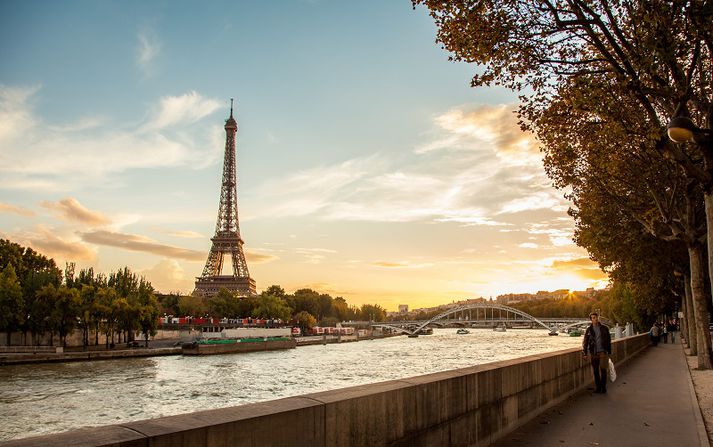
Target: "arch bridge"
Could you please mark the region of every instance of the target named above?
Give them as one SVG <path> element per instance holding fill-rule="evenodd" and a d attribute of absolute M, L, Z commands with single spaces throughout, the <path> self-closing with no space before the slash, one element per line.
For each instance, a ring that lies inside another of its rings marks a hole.
<path fill-rule="evenodd" d="M 485 303 L 472 303 L 451 308 L 424 322 L 395 322 L 388 324 L 383 323 L 372 325 L 372 327 L 388 328 L 409 335 L 417 335 L 430 325 L 438 325 L 438 320 L 446 320 L 446 317 L 459 313 L 464 313 L 468 311 L 476 310 L 476 319 L 461 320 L 463 323 L 477 321 L 490 321 L 494 323 L 527 321 L 548 330 L 550 333 L 554 333 L 578 326 L 589 324 L 589 319 L 583 319 L 573 322 L 569 319 L 568 323 L 564 325 L 553 322 L 549 325 L 543 321 L 525 312 L 505 305 Z M 502 315 L 503 311 L 508 315 L 515 315 L 514 319 L 507 318 L 503 320 Z M 483 310 L 483 319 L 478 319 L 480 309 Z M 497 318 L 495 314 L 497 310 L 500 315 Z M 488 318 L 488 311 L 490 311 L 490 318 Z M 608 323 L 603 319 L 604 324 Z"/>

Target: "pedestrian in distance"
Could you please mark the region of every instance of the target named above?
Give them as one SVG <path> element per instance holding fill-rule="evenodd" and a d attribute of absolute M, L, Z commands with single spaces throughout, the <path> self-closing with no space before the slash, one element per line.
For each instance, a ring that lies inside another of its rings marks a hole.
<path fill-rule="evenodd" d="M 653 346 L 657 346 L 660 338 L 660 328 L 658 325 L 658 323 L 654 323 L 652 327 L 649 332 L 651 341 L 653 345 Z"/>
<path fill-rule="evenodd" d="M 664 344 L 667 344 L 668 342 L 668 327 L 666 323 L 665 322 L 661 324 L 662 336 Z"/>
<path fill-rule="evenodd" d="M 604 394 L 608 391 L 606 388 L 608 373 L 609 356 L 611 355 L 611 338 L 609 328 L 599 321 L 599 315 L 595 312 L 591 312 L 590 317 L 591 324 L 587 328 L 585 332 L 582 346 L 584 358 L 590 358 L 592 367 L 595 385 L 595 393 Z"/>
<path fill-rule="evenodd" d="M 675 345 L 675 337 L 677 329 L 675 322 L 672 318 L 671 320 L 668 321 L 668 332 L 670 333 L 671 339 L 671 343 Z"/>

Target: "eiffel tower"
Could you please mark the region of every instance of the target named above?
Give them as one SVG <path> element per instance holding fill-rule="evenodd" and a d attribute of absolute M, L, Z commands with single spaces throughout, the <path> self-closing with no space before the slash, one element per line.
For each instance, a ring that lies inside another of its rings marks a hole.
<path fill-rule="evenodd" d="M 202 275 L 196 279 L 194 295 L 210 297 L 217 294 L 222 287 L 241 296 L 247 296 L 256 295 L 256 283 L 250 276 L 242 247 L 244 243 L 240 235 L 238 216 L 235 148 L 236 144 L 237 123 L 233 116 L 233 100 L 231 100 L 230 116 L 225 125 L 226 139 L 223 171 L 220 201 L 215 234 L 211 239 L 212 245 Z M 222 275 L 224 255 L 230 255 L 232 262 L 232 275 Z"/>

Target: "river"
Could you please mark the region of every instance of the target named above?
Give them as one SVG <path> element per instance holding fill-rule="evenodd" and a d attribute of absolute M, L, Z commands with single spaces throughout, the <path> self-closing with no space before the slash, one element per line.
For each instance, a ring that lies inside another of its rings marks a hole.
<path fill-rule="evenodd" d="M 404 336 L 339 344 L 307 346 L 289 350 L 199 357 L 172 356 L 0 367 L 0 413 L 4 422 L 0 425 L 0 441 L 69 430 L 87 426 L 105 425 L 224 407 L 419 375 L 580 346 L 581 339 L 564 336 L 550 337 L 545 330 L 523 329 L 500 332 L 484 329 L 471 329 L 471 334 L 457 335 L 455 329 L 435 329 L 433 335 L 410 338 Z"/>

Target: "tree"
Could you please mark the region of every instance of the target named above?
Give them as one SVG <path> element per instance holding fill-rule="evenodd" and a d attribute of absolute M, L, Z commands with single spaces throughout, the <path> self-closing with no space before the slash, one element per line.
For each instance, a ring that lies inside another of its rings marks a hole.
<path fill-rule="evenodd" d="M 363 304 L 359 310 L 358 318 L 362 320 L 373 321 L 379 322 L 384 321 L 386 316 L 386 310 L 379 305 Z"/>
<path fill-rule="evenodd" d="M 570 177 L 579 166 L 588 169 L 592 158 L 553 143 L 556 136 L 568 143 L 572 138 L 569 126 L 559 126 L 560 131 L 543 125 L 550 123 L 555 111 L 567 119 L 584 117 L 580 135 L 590 134 L 588 141 L 613 154 L 606 165 L 604 157 L 593 158 L 601 163 L 589 180 L 606 179 L 604 165 L 621 174 L 620 168 L 637 156 L 648 163 L 648 174 L 662 167 L 664 175 L 669 163 L 662 155 L 674 160 L 687 178 L 699 182 L 707 202 L 713 204 L 713 177 L 705 168 L 713 169 L 713 154 L 697 154 L 672 144 L 667 138 L 664 123 L 687 102 L 694 116 L 712 121 L 711 93 L 713 29 L 710 25 L 711 5 L 705 2 L 591 2 L 465 1 L 456 3 L 443 0 L 417 0 L 413 4 L 426 3 L 439 28 L 438 39 L 454 54 L 453 59 L 483 64 L 483 71 L 472 79 L 472 86 L 499 84 L 521 92 L 520 118 L 524 128 L 534 130 L 544 142 L 546 150 L 554 152 L 571 168 Z M 658 228 L 648 225 L 647 232 L 658 233 L 662 224 L 668 226 L 666 238 L 677 238 L 685 243 L 688 250 L 693 306 L 698 334 L 699 368 L 711 368 L 710 341 L 707 324 L 708 293 L 704 290 L 700 269 L 704 265 L 695 200 L 688 187 L 682 201 L 673 199 L 676 190 L 670 182 L 668 193 L 672 202 L 658 201 L 652 208 L 659 212 Z M 668 202 L 685 208 L 683 227 L 674 220 L 675 216 L 667 208 Z M 627 188 L 613 188 L 608 184 L 610 198 L 627 198 Z M 640 219 L 643 225 L 650 224 L 641 208 L 629 212 Z M 708 241 L 713 240 L 713 225 L 707 225 Z M 707 208 L 709 222 L 713 222 L 713 206 Z M 641 180 L 659 180 L 652 176 L 636 175 Z M 709 256 L 709 276 L 713 269 L 713 256 Z M 666 191 L 659 182 L 651 190 Z M 626 177 L 620 176 L 618 186 L 626 185 Z M 588 140 L 581 138 L 573 146 Z"/>
<path fill-rule="evenodd" d="M 201 316 L 205 315 L 208 311 L 208 306 L 206 301 L 204 298 L 196 296 L 181 296 L 178 301 L 179 315 L 186 316 Z"/>
<path fill-rule="evenodd" d="M 34 340 L 37 334 L 32 330 L 39 325 L 29 317 L 32 308 L 41 306 L 35 306 L 35 297 L 37 292 L 47 284 L 60 285 L 62 276 L 54 261 L 30 249 L 5 239 L 0 239 L 0 269 L 4 269 L 8 265 L 12 265 L 15 271 L 23 292 L 23 308 L 21 312 L 23 316 L 23 322 L 20 328 L 25 336 L 26 344 L 26 333 L 30 331 Z"/>
<path fill-rule="evenodd" d="M 97 289 L 94 285 L 81 284 L 81 288 L 79 292 L 80 297 L 78 326 L 82 329 L 82 339 L 85 350 L 89 344 L 89 333 L 92 328 L 97 328 L 98 321 L 95 321 L 95 316 L 97 297 Z"/>
<path fill-rule="evenodd" d="M 54 328 L 57 332 L 60 338 L 60 343 L 66 348 L 66 338 L 68 334 L 72 332 L 77 322 L 77 318 L 80 312 L 81 303 L 79 291 L 77 289 L 61 286 L 55 289 L 56 298 L 51 320 L 56 324 Z"/>
<path fill-rule="evenodd" d="M 23 308 L 23 295 L 21 287 L 13 266 L 8 263 L 0 274 L 0 330 L 5 331 L 7 335 L 6 345 L 11 345 L 11 336 L 12 332 L 17 330 L 24 321 Z"/>
<path fill-rule="evenodd" d="M 338 321 L 345 321 L 354 319 L 356 316 L 343 297 L 336 297 L 333 301 L 332 306 L 333 314 Z"/>
<path fill-rule="evenodd" d="M 209 299 L 208 302 L 209 312 L 211 316 L 219 318 L 236 318 L 240 315 L 239 302 L 238 304 L 239 298 L 225 288 L 221 288 L 217 294 Z"/>
<path fill-rule="evenodd" d="M 158 303 L 151 284 L 146 281 L 142 280 L 139 285 L 136 296 L 136 300 L 138 309 L 138 325 L 144 336 L 145 346 L 148 347 L 148 341 L 150 336 L 156 335 L 158 324 L 159 310 Z"/>
<path fill-rule="evenodd" d="M 0 239 L 0 269 L 4 269 L 9 264 L 13 265 L 19 281 L 21 285 L 25 284 L 28 276 L 33 274 L 44 273 L 50 278 L 49 281 L 56 286 L 59 286 L 62 276 L 61 272 L 53 260 L 46 257 L 36 252 L 30 248 L 25 248 L 18 244 L 5 239 Z"/>
<path fill-rule="evenodd" d="M 119 296 L 127 297 L 138 290 L 141 278 L 130 270 L 127 266 L 115 272 L 110 273 L 108 280 L 108 286 L 113 288 Z"/>
<path fill-rule="evenodd" d="M 294 317 L 298 324 L 300 328 L 302 333 L 305 334 L 312 328 L 316 326 L 317 321 L 313 315 L 308 312 L 304 311 L 299 311 Z"/>
<path fill-rule="evenodd" d="M 285 298 L 286 294 L 284 289 L 278 285 L 273 285 L 269 287 L 262 293 L 269 295 L 270 295 L 281 298 Z"/>
<path fill-rule="evenodd" d="M 319 305 L 319 298 L 320 294 L 313 290 L 309 289 L 300 289 L 294 292 L 292 298 L 288 297 L 288 304 L 295 312 L 305 311 L 316 317 L 320 312 Z"/>
<path fill-rule="evenodd" d="M 158 294 L 157 297 L 158 303 L 160 307 L 160 313 L 168 315 L 173 315 L 175 316 L 180 314 L 179 302 L 181 295 L 178 293 L 171 293 L 167 295 Z"/>
<path fill-rule="evenodd" d="M 116 302 L 119 298 L 117 293 L 113 288 L 108 287 L 98 290 L 97 297 L 96 307 L 99 318 L 102 322 L 103 332 L 105 335 L 105 341 L 107 350 L 110 346 L 110 339 L 112 347 L 114 343 L 114 332 L 118 319 Z"/>
<path fill-rule="evenodd" d="M 290 310 L 283 299 L 272 295 L 267 295 L 262 293 L 257 300 L 257 306 L 253 309 L 252 314 L 253 317 L 265 319 L 279 319 L 285 321 L 289 319 L 291 314 Z"/>

